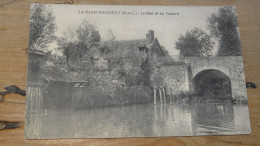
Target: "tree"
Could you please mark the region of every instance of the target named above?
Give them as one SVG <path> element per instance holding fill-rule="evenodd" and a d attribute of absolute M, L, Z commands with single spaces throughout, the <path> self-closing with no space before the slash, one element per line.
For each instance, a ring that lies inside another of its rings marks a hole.
<path fill-rule="evenodd" d="M 101 44 L 100 41 L 100 36 L 99 32 L 96 28 L 95 25 L 93 25 L 89 23 L 85 20 L 83 20 L 76 32 L 77 39 L 75 51 L 73 58 L 73 61 L 77 63 L 77 70 L 79 71 L 83 71 L 85 74 L 85 76 L 91 76 L 91 73 L 90 73 L 93 68 L 93 60 L 95 57 L 99 57 L 100 53 Z"/>
<path fill-rule="evenodd" d="M 179 50 L 180 50 L 180 55 L 186 56 L 189 57 L 195 57 L 208 56 L 212 55 L 212 51 L 214 47 L 214 43 L 211 39 L 208 34 L 200 29 L 196 28 L 192 29 L 194 30 L 188 31 L 187 31 L 185 35 L 181 35 L 176 43 L 176 49 Z"/>
<path fill-rule="evenodd" d="M 83 20 L 77 30 L 70 30 L 68 31 L 60 38 L 58 40 L 59 49 L 61 49 L 66 59 L 67 67 L 69 72 L 71 69 L 71 63 L 73 63 L 77 64 L 76 68 L 80 71 L 83 69 L 85 69 L 89 70 L 89 67 L 91 67 L 91 63 L 94 55 L 98 52 L 99 52 L 100 46 L 99 41 L 100 43 L 100 36 L 94 25 L 90 24 L 85 20 Z M 85 61 L 84 63 L 82 62 Z"/>
<path fill-rule="evenodd" d="M 95 26 L 89 23 L 85 20 L 83 20 L 81 24 L 77 30 L 77 37 L 78 43 L 77 41 L 77 46 L 79 50 L 79 54 L 78 55 L 82 56 L 81 57 L 85 55 L 90 49 L 91 48 L 98 45 L 97 43 L 100 42 L 100 38 L 99 31 L 97 31 Z M 87 53 L 90 55 L 93 55 L 91 54 Z"/>
<path fill-rule="evenodd" d="M 114 42 L 115 40 L 115 36 L 111 29 L 110 28 L 106 34 L 106 40 L 109 41 Z"/>
<path fill-rule="evenodd" d="M 64 33 L 62 37 L 58 38 L 57 42 L 59 47 L 58 49 L 61 50 L 65 58 L 67 67 L 67 70 L 70 71 L 70 65 L 71 59 L 72 59 L 74 55 L 75 57 L 75 52 L 77 40 L 76 35 L 73 30 L 69 29 L 68 30 L 68 31 Z"/>
<path fill-rule="evenodd" d="M 54 34 L 56 30 L 55 18 L 52 14 L 52 11 L 48 9 L 47 8 L 47 7 L 42 4 L 34 4 L 31 8 L 30 24 L 29 43 L 29 49 L 33 51 L 34 50 L 39 49 L 43 49 L 44 47 L 55 39 L 55 35 Z"/>
<path fill-rule="evenodd" d="M 208 19 L 208 27 L 210 31 L 212 36 L 216 38 L 219 42 L 218 41 L 219 48 L 217 54 L 219 56 L 240 56 L 241 54 L 241 48 L 239 38 L 238 26 L 237 17 L 235 10 L 231 7 L 222 7 L 218 9 L 217 13 L 213 13 Z"/>

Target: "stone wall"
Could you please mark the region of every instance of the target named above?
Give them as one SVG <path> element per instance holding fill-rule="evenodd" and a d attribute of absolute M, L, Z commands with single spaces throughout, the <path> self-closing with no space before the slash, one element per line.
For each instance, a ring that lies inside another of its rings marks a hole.
<path fill-rule="evenodd" d="M 162 78 L 163 76 L 163 80 L 164 86 L 166 90 L 166 95 L 170 95 L 171 94 L 171 90 L 172 88 L 172 93 L 173 95 L 177 95 L 181 93 L 182 92 L 189 92 L 189 86 L 187 70 L 188 66 L 186 65 L 165 65 L 160 67 L 161 73 Z"/>

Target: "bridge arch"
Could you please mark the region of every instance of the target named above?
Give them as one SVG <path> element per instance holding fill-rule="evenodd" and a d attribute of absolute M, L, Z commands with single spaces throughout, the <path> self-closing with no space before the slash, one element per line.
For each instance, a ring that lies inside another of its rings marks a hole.
<path fill-rule="evenodd" d="M 232 98 L 232 94 L 231 81 L 230 77 L 225 73 L 219 70 L 213 69 L 207 69 L 203 70 L 194 75 L 194 76 L 192 79 L 192 83 L 193 91 L 196 95 L 201 96 L 211 97 L 226 98 Z"/>

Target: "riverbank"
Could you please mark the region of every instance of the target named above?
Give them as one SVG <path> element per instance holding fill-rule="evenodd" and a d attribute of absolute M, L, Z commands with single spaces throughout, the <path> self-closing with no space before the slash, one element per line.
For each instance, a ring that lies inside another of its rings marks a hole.
<path fill-rule="evenodd" d="M 226 95 L 210 96 L 200 96 L 192 94 L 184 93 L 182 93 L 178 95 L 174 95 L 171 100 L 171 98 L 172 97 L 168 96 L 168 102 L 173 103 L 171 102 L 182 103 L 187 103 L 191 104 L 196 103 L 220 103 L 237 104 L 239 103 L 246 104 L 248 103 L 247 100 L 238 100 L 234 99 L 230 96 Z"/>

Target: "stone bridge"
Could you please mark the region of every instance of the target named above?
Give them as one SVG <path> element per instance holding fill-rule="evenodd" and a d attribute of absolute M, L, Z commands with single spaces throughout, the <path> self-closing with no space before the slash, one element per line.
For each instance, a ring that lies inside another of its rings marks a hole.
<path fill-rule="evenodd" d="M 215 92 L 210 95 L 219 94 L 216 92 L 222 92 L 224 91 L 226 95 L 231 97 L 236 100 L 247 100 L 245 81 L 244 70 L 243 65 L 243 61 L 241 56 L 231 56 L 227 57 L 186 57 L 182 59 L 182 63 L 172 64 L 164 64 L 160 65 L 158 73 L 161 78 L 155 81 L 154 87 L 155 85 L 154 94 L 155 96 L 157 91 L 158 96 L 162 96 L 162 100 L 168 95 L 177 95 L 183 92 L 188 93 L 207 94 L 207 92 Z M 208 86 L 212 86 L 209 84 L 214 84 L 214 86 L 218 86 L 220 91 L 214 90 L 218 88 L 215 88 L 209 91 Z"/>
<path fill-rule="evenodd" d="M 241 100 L 245 100 L 247 99 L 245 82 L 244 70 L 243 65 L 243 60 L 241 56 L 230 56 L 228 57 L 187 57 L 185 58 L 185 62 L 188 66 L 187 70 L 190 77 L 189 88 L 192 92 L 196 87 L 195 88 L 196 84 L 196 79 L 198 80 L 206 78 L 210 74 L 215 74 L 213 73 L 217 74 L 212 77 L 219 78 L 225 78 L 230 82 L 232 98 L 234 99 Z"/>

